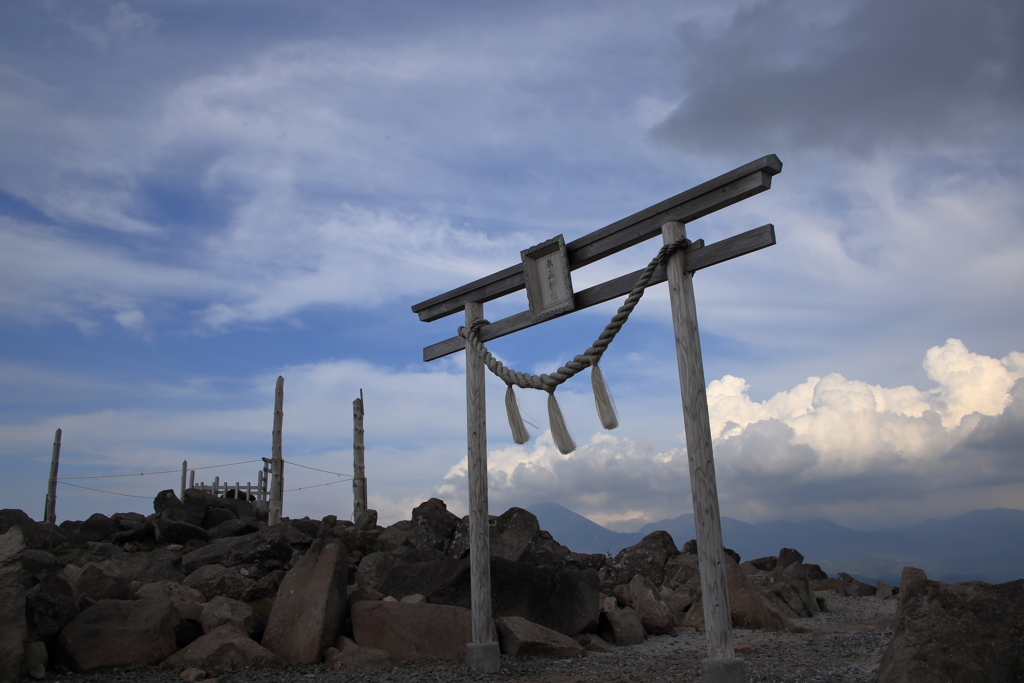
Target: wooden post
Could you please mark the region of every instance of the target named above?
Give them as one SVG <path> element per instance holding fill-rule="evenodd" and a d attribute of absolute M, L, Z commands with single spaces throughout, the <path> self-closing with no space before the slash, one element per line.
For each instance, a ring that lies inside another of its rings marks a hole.
<path fill-rule="evenodd" d="M 219 476 L 220 475 L 216 476 L 213 482 L 213 488 L 212 492 L 214 496 L 217 496 L 219 491 Z"/>
<path fill-rule="evenodd" d="M 186 488 L 187 472 L 187 459 L 182 464 L 181 478 L 180 487 L 180 499 L 184 500 L 183 499 Z"/>
<path fill-rule="evenodd" d="M 61 444 L 62 431 L 59 427 L 55 432 L 54 440 L 52 450 L 51 464 L 44 510 L 44 522 L 51 524 L 56 524 L 55 508 L 56 498 L 56 489 L 58 473 L 60 448 Z"/>
<path fill-rule="evenodd" d="M 735 660 L 732 636 L 730 611 L 727 592 L 727 581 L 705 384 L 692 281 L 693 273 L 685 270 L 685 250 L 679 250 L 672 255 L 666 265 L 676 346 L 691 487 L 697 534 L 698 555 L 709 660 Z M 663 242 L 668 244 L 686 236 L 685 225 L 678 222 L 668 222 L 662 226 Z"/>
<path fill-rule="evenodd" d="M 490 578 L 489 516 L 488 503 L 486 417 L 485 384 L 486 369 L 483 360 L 467 350 L 465 358 L 466 366 L 469 506 L 470 530 L 471 616 L 473 642 L 467 645 L 467 663 L 472 670 L 485 673 L 498 672 L 500 665 L 500 652 L 498 643 L 493 641 Z M 465 306 L 466 326 L 483 317 L 483 303 L 467 302 Z"/>
<path fill-rule="evenodd" d="M 364 419 L 364 404 L 362 388 L 360 391 L 360 396 L 353 401 L 354 430 L 353 453 L 353 513 L 352 520 L 355 521 L 360 514 L 366 511 L 368 507 L 367 494 L 367 484 L 365 475 Z"/>
<path fill-rule="evenodd" d="M 190 489 L 195 487 L 195 472 L 193 469 L 189 474 L 189 481 L 188 488 L 191 488 Z"/>
<path fill-rule="evenodd" d="M 275 407 L 272 438 L 272 450 L 271 471 L 272 477 L 268 518 L 268 525 L 275 525 L 281 522 L 283 506 L 283 473 L 282 442 L 284 383 L 283 376 L 278 376 L 275 391 Z"/>

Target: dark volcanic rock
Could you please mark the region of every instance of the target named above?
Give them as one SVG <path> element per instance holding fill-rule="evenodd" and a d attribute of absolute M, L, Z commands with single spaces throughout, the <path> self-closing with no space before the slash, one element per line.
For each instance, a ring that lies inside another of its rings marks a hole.
<path fill-rule="evenodd" d="M 154 540 L 160 545 L 171 544 L 179 544 L 183 545 L 194 539 L 205 542 L 209 540 L 209 535 L 203 528 L 186 522 L 163 518 L 159 518 L 153 521 Z"/>
<path fill-rule="evenodd" d="M 187 574 L 205 565 L 218 564 L 227 567 L 242 565 L 251 566 L 259 566 L 264 572 L 287 568 L 294 549 L 287 537 L 290 532 L 304 538 L 308 538 L 286 525 L 262 529 L 259 533 L 243 536 L 220 539 L 203 548 L 190 552 L 182 557 L 182 568 Z"/>
<path fill-rule="evenodd" d="M 77 536 L 84 541 L 100 541 L 122 530 L 118 522 L 100 513 L 95 513 L 82 523 L 78 530 Z"/>
<path fill-rule="evenodd" d="M 25 590 L 22 579 L 21 556 L 25 548 L 24 533 L 14 524 L 0 538 L 0 681 L 12 681 L 18 679 L 25 652 L 24 643 L 27 631 L 25 615 Z"/>
<path fill-rule="evenodd" d="M 240 600 L 250 590 L 255 587 L 256 583 L 253 579 L 243 576 L 233 569 L 216 564 L 202 566 L 184 579 L 184 585 L 199 591 L 208 600 L 220 595 Z"/>
<path fill-rule="evenodd" d="M 618 553 L 611 564 L 610 573 L 614 573 L 613 583 L 618 584 L 628 584 L 635 575 L 640 574 L 652 581 L 657 586 L 661 586 L 665 578 L 665 565 L 669 558 L 679 553 L 670 534 L 664 531 L 656 531 L 647 535 L 635 545 L 625 548 Z"/>
<path fill-rule="evenodd" d="M 894 636 L 881 662 L 878 678 L 879 683 L 932 683 L 942 681 L 965 683 L 1013 682 L 1024 680 L 1024 580 L 995 585 L 979 582 L 951 584 L 915 578 L 900 593 L 901 602 Z"/>
<path fill-rule="evenodd" d="M 101 600 L 82 612 L 62 630 L 59 639 L 61 659 L 73 670 L 85 672 L 103 668 L 153 664 L 158 663 L 177 650 L 175 631 L 179 618 L 178 613 L 170 601 L 162 599 L 147 600 Z"/>
<path fill-rule="evenodd" d="M 61 628 L 79 614 L 78 602 L 73 585 L 64 573 L 59 572 L 47 576 L 41 583 L 26 594 L 25 616 L 28 628 L 28 641 L 50 641 L 58 634 Z"/>
<path fill-rule="evenodd" d="M 599 587 L 597 573 L 593 570 L 558 569 L 551 567 L 540 567 L 524 562 L 512 562 L 498 558 L 491 558 L 491 577 L 492 611 L 494 617 L 518 616 L 569 636 L 596 627 L 598 616 Z M 471 604 L 469 560 L 445 560 L 394 566 L 377 589 L 382 593 L 400 599 L 406 595 L 421 594 L 431 603 L 454 605 L 469 608 Z"/>
<path fill-rule="evenodd" d="M 167 489 L 159 492 L 154 499 L 154 511 L 158 514 L 162 513 L 166 510 L 181 507 L 182 503 L 175 493 L 173 489 Z"/>
<path fill-rule="evenodd" d="M 448 547 L 453 533 L 460 520 L 457 516 L 448 511 L 444 502 L 436 498 L 432 498 L 413 509 L 408 541 L 412 547 L 419 549 L 432 549 L 444 552 Z"/>

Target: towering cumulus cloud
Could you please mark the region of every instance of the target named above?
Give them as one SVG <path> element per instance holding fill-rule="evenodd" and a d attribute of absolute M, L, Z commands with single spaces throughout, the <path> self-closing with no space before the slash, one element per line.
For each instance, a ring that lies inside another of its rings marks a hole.
<path fill-rule="evenodd" d="M 709 384 L 708 396 L 723 514 L 750 521 L 826 518 L 856 527 L 887 526 L 982 508 L 1023 506 L 1024 490 L 1024 353 L 1013 352 L 1000 360 L 970 352 L 960 340 L 953 339 L 926 351 L 923 367 L 936 386 L 922 391 L 912 386 L 888 388 L 847 379 L 838 374 L 812 378 L 763 402 L 751 401 L 745 380 L 728 375 Z M 599 434 L 570 456 L 560 455 L 545 436 L 529 447 L 507 447 L 489 453 L 493 506 L 555 500 L 601 523 L 614 525 L 625 520 L 653 521 L 690 512 L 688 472 L 685 451 L 678 449 L 657 453 L 630 440 Z M 451 469 L 442 493 L 456 493 L 464 488 L 465 462 Z"/>

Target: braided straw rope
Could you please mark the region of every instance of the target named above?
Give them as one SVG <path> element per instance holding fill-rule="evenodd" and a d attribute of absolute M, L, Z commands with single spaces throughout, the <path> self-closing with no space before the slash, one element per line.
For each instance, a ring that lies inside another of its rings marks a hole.
<path fill-rule="evenodd" d="M 553 373 L 537 375 L 516 371 L 507 367 L 495 358 L 479 339 L 479 329 L 490 322 L 480 318 L 467 326 L 458 327 L 458 334 L 466 340 L 467 347 L 472 349 L 485 363 L 491 372 L 510 385 L 546 391 L 552 394 L 559 385 L 589 366 L 596 365 L 643 295 L 645 289 L 656 268 L 666 264 L 669 257 L 677 250 L 684 249 L 693 242 L 683 238 L 662 247 L 645 269 L 623 304 L 590 347 Z"/>

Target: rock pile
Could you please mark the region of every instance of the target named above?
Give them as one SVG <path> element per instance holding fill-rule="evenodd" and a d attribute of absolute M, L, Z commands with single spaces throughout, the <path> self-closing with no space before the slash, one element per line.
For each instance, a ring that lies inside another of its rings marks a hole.
<path fill-rule="evenodd" d="M 189 489 L 180 501 L 173 491 L 162 491 L 154 501 L 154 514 L 94 515 L 83 522 L 64 522 L 58 527 L 33 521 L 20 510 L 0 510 L 0 681 L 44 677 L 46 670 L 87 672 L 111 667 L 157 665 L 214 676 L 231 668 L 262 668 L 315 663 L 330 668 L 385 668 L 410 659 L 463 659 L 470 636 L 470 590 L 468 520 L 450 513 L 441 499 L 430 499 L 413 510 L 410 519 L 382 528 L 370 510 L 354 523 L 328 516 L 322 520 L 287 520 L 270 528 L 246 502 Z M 574 657 L 644 641 L 645 636 L 703 629 L 700 578 L 693 540 L 680 550 L 667 532 L 654 532 L 614 557 L 574 553 L 556 542 L 527 510 L 512 508 L 490 521 L 492 605 L 496 636 L 504 652 Z M 783 549 L 778 556 L 739 563 L 739 556 L 728 550 L 727 564 L 732 620 L 737 628 L 802 631 L 790 620 L 817 614 L 816 583 L 838 581 L 835 591 L 856 595 L 857 585 L 828 577 L 794 550 Z"/>

